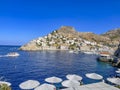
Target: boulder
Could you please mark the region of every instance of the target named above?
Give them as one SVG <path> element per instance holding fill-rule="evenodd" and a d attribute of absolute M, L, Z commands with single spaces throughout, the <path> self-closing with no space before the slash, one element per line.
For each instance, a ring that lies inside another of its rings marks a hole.
<path fill-rule="evenodd" d="M 118 60 L 116 64 L 117 67 L 120 67 L 120 43 L 118 46 L 118 49 L 115 51 L 114 56 L 115 56 L 119 59 Z"/>

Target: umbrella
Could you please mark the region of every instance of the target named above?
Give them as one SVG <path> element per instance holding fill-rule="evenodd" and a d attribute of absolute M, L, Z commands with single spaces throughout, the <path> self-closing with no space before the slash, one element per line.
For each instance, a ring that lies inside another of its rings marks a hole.
<path fill-rule="evenodd" d="M 82 77 L 78 75 L 72 74 L 70 74 L 66 76 L 67 79 L 72 80 L 81 81 L 82 79 Z"/>
<path fill-rule="evenodd" d="M 24 82 L 19 85 L 20 88 L 23 89 L 32 89 L 38 86 L 39 85 L 41 84 L 37 81 L 35 80 L 28 80 Z"/>
<path fill-rule="evenodd" d="M 65 87 L 72 87 L 79 86 L 81 84 L 77 81 L 73 80 L 66 80 L 62 82 L 62 85 Z"/>
<path fill-rule="evenodd" d="M 46 84 L 47 83 L 43 84 L 35 88 L 34 90 L 56 90 L 56 87 L 54 85 Z"/>
<path fill-rule="evenodd" d="M 45 79 L 46 82 L 53 83 L 58 83 L 62 81 L 62 79 L 54 76 L 55 77 L 50 77 Z"/>
<path fill-rule="evenodd" d="M 6 84 L 7 86 L 11 86 L 11 83 L 10 82 L 0 81 L 0 84 Z"/>
<path fill-rule="evenodd" d="M 99 80 L 103 79 L 103 76 L 100 75 L 96 73 L 89 73 L 85 75 L 87 76 L 86 77 L 93 79 Z"/>
<path fill-rule="evenodd" d="M 116 73 L 120 73 L 120 70 L 117 70 Z"/>
<path fill-rule="evenodd" d="M 116 77 L 112 78 L 107 78 L 108 81 L 117 85 L 120 85 L 120 78 L 114 78 Z"/>

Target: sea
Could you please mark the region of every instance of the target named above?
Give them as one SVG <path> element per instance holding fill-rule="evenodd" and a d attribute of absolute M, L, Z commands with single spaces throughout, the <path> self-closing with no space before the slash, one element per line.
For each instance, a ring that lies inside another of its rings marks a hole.
<path fill-rule="evenodd" d="M 116 67 L 112 67 L 111 65 L 107 63 L 99 62 L 96 60 L 98 56 L 96 55 L 88 54 L 80 53 L 82 52 L 76 53 L 70 53 L 67 51 L 25 51 L 19 50 L 20 46 L 5 46 L 1 45 L 0 48 L 0 80 L 7 81 L 11 83 L 12 85 L 12 90 L 22 90 L 19 88 L 19 84 L 27 80 L 38 80 L 41 84 L 46 83 L 44 79 L 52 76 L 56 76 L 63 79 L 64 80 L 66 80 L 66 75 L 71 74 L 76 74 L 82 76 L 83 78 L 82 82 L 85 84 L 97 82 L 98 81 L 90 79 L 85 76 L 86 73 L 97 73 L 103 76 L 106 81 L 107 76 L 108 77 L 114 76 L 116 75 L 115 71 L 118 69 Z M 5 57 L 3 56 L 11 52 L 16 52 L 20 54 L 20 56 L 16 57 Z M 60 83 L 59 86 L 61 85 Z"/>

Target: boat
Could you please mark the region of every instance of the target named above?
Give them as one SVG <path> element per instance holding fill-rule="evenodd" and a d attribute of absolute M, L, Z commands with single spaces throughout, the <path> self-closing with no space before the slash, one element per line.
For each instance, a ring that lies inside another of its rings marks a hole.
<path fill-rule="evenodd" d="M 94 54 L 94 52 L 90 51 L 85 51 L 82 53 L 87 54 Z"/>
<path fill-rule="evenodd" d="M 98 55 L 100 55 L 97 59 L 98 61 L 107 62 L 112 62 L 113 60 L 113 58 L 110 53 L 106 52 L 100 52 L 100 54 Z"/>
<path fill-rule="evenodd" d="M 74 51 L 75 54 L 79 54 L 79 51 Z"/>
<path fill-rule="evenodd" d="M 70 50 L 69 53 L 74 53 L 74 51 L 72 50 Z"/>
<path fill-rule="evenodd" d="M 19 53 L 15 52 L 11 52 L 9 53 L 5 56 L 11 57 L 15 57 L 19 56 Z"/>
<path fill-rule="evenodd" d="M 70 50 L 69 53 L 73 53 L 78 54 L 79 52 L 80 51 Z"/>

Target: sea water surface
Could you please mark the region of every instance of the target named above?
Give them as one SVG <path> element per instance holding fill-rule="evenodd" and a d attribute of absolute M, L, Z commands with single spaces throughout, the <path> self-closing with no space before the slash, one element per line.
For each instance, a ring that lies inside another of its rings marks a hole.
<path fill-rule="evenodd" d="M 3 80 L 7 81 L 12 83 L 12 90 L 20 90 L 19 85 L 22 82 L 26 80 L 31 79 L 38 80 L 41 84 L 46 82 L 43 80 L 48 77 L 55 76 L 62 78 L 64 80 L 66 80 L 66 75 L 69 74 L 75 74 L 79 75 L 83 77 L 83 80 L 82 80 L 84 84 L 94 82 L 93 80 L 89 79 L 84 75 L 87 73 L 92 73 L 94 72 L 102 75 L 104 78 L 105 79 L 110 76 L 114 76 L 116 68 L 106 63 L 98 62 L 97 62 L 96 58 L 98 57 L 95 55 L 89 55 L 81 53 L 77 54 L 73 53 L 69 53 L 68 51 L 22 51 L 18 50 L 19 46 L 0 46 L 0 56 L 4 55 L 10 52 L 17 52 L 21 55 L 18 57 L 0 57 L 0 79 Z"/>

